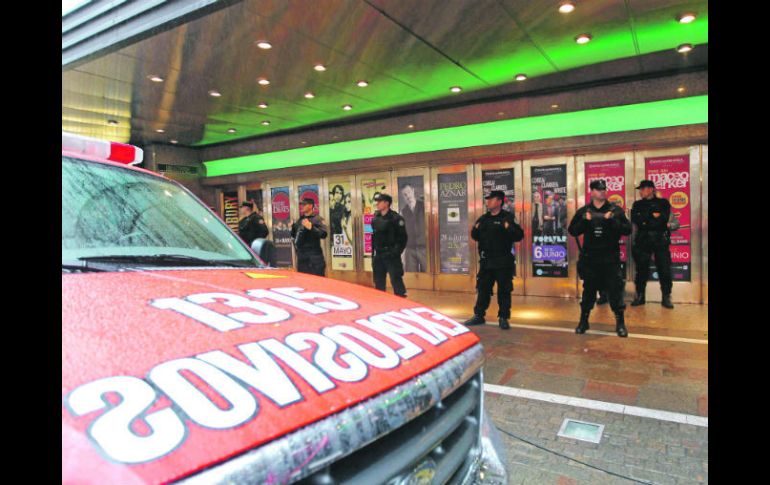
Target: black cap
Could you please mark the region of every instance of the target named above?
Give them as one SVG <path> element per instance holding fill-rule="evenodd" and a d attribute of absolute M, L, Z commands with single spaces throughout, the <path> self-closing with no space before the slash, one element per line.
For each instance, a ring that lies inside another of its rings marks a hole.
<path fill-rule="evenodd" d="M 307 204 L 314 206 L 315 206 L 315 203 L 313 199 L 311 198 L 305 198 L 300 201 L 300 205 L 304 205 Z"/>
<path fill-rule="evenodd" d="M 389 194 L 381 193 L 376 196 L 374 200 L 377 202 L 382 201 L 387 201 L 388 203 L 392 203 L 392 198 Z"/>
<path fill-rule="evenodd" d="M 597 179 L 599 180 L 593 180 L 590 184 L 589 186 L 591 190 L 606 190 L 606 184 L 605 180 L 601 179 Z"/>
<path fill-rule="evenodd" d="M 241 205 L 241 207 L 247 207 L 253 210 L 253 205 L 252 203 L 248 201 L 244 201 Z"/>
<path fill-rule="evenodd" d="M 646 187 L 655 188 L 655 184 L 651 181 L 646 179 L 644 180 L 642 180 L 636 188 L 636 189 L 640 189 Z"/>
<path fill-rule="evenodd" d="M 490 192 L 490 194 L 485 197 L 485 199 L 498 198 L 504 201 L 505 197 L 505 195 L 503 191 L 498 190 L 494 190 Z"/>

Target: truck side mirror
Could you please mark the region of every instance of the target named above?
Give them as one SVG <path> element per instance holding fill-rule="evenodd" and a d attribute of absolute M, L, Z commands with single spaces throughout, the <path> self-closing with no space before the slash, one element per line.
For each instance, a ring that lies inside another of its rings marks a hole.
<path fill-rule="evenodd" d="M 270 239 L 258 238 L 251 243 L 251 248 L 269 267 L 277 267 L 276 253 L 274 244 Z"/>

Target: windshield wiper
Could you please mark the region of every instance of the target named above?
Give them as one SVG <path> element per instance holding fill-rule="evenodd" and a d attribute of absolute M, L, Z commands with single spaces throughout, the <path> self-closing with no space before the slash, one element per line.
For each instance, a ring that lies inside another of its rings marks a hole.
<path fill-rule="evenodd" d="M 111 255 L 82 257 L 77 259 L 84 261 L 106 262 L 113 263 L 122 263 L 159 266 L 219 266 L 242 267 L 251 267 L 247 262 L 239 263 L 232 261 L 225 261 L 211 260 L 184 255 L 170 254 L 158 254 L 156 255 Z"/>
<path fill-rule="evenodd" d="M 70 261 L 62 262 L 62 270 L 73 272 L 104 272 L 115 271 L 118 269 L 113 265 L 105 265 L 89 263 L 85 261 Z"/>

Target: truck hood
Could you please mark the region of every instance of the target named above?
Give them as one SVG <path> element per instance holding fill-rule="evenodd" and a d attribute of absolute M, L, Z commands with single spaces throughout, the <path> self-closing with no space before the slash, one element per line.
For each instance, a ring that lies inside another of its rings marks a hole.
<path fill-rule="evenodd" d="M 376 395 L 434 367 L 478 343 L 478 338 L 457 322 L 418 303 L 358 285 L 282 270 L 240 269 L 180 269 L 62 275 L 62 477 L 64 483 L 159 483 L 179 479 L 231 458 Z"/>

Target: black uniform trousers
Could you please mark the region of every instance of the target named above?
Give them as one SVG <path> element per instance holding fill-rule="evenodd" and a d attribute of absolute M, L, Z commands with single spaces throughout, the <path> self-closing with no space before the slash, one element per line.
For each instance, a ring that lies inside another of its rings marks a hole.
<path fill-rule="evenodd" d="M 322 253 L 317 254 L 315 253 L 298 253 L 297 258 L 297 270 L 299 272 L 321 276 L 325 276 L 325 261 Z"/>
<path fill-rule="evenodd" d="M 497 300 L 499 308 L 498 313 L 498 318 L 509 318 L 511 306 L 511 293 L 513 289 L 513 279 L 514 267 L 503 267 L 501 268 L 486 268 L 480 269 L 477 275 L 477 299 L 474 308 L 474 314 L 483 317 L 490 303 L 493 285 L 497 282 Z"/>
<path fill-rule="evenodd" d="M 634 259 L 636 270 L 635 284 L 639 291 L 643 291 L 650 276 L 650 270 L 651 258 L 654 256 L 657 271 L 661 287 L 662 294 L 670 294 L 672 290 L 671 257 L 669 246 L 668 244 L 663 245 L 635 244 L 632 253 Z"/>
<path fill-rule="evenodd" d="M 400 255 L 391 255 L 389 252 L 384 254 L 374 254 L 372 261 L 373 276 L 375 288 L 382 291 L 386 291 L 386 275 L 390 275 L 390 280 L 394 290 L 394 293 L 398 296 L 406 297 L 406 289 L 403 280 L 404 269 Z"/>
<path fill-rule="evenodd" d="M 584 265 L 583 272 L 583 290 L 581 302 L 581 307 L 583 311 L 590 312 L 593 308 L 596 301 L 597 291 L 607 291 L 608 297 L 611 308 L 615 313 L 622 312 L 625 308 L 625 304 L 623 300 L 623 283 L 620 262 L 615 262 L 595 261 L 587 260 Z"/>

